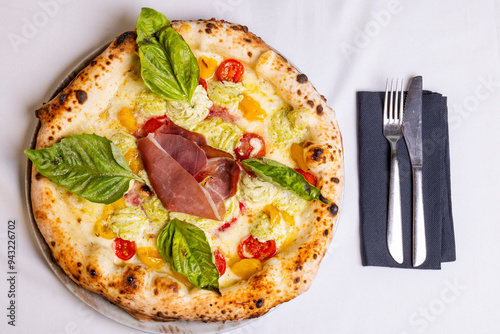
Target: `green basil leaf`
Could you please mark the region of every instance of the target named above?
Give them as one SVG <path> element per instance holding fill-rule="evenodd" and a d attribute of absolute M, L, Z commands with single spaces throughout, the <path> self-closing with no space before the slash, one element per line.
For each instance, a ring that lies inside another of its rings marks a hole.
<path fill-rule="evenodd" d="M 307 182 L 304 176 L 287 166 L 273 160 L 265 158 L 260 159 L 252 158 L 241 161 L 241 162 L 246 169 L 252 172 L 262 179 L 275 185 L 290 190 L 306 200 L 318 200 L 329 205 L 330 201 L 324 197 L 319 189 Z"/>
<path fill-rule="evenodd" d="M 172 219 L 164 228 L 157 237 L 157 246 L 165 261 L 170 264 L 174 271 L 187 277 L 191 283 L 202 289 L 213 291 L 220 295 L 219 284 L 218 280 L 220 275 L 217 268 L 214 263 L 213 254 L 204 232 L 199 228 L 191 224 L 177 219 Z"/>
<path fill-rule="evenodd" d="M 170 25 L 170 23 L 164 15 L 148 8 L 144 8 L 142 11 L 137 23 L 139 54 L 141 63 L 141 75 L 147 87 L 156 94 L 167 100 L 174 101 L 179 101 L 184 100 L 191 104 L 191 100 L 195 90 L 199 82 L 199 68 L 197 60 L 189 46 L 175 30 Z"/>
<path fill-rule="evenodd" d="M 142 42 L 145 38 L 149 39 L 158 31 L 165 27 L 170 26 L 170 22 L 166 16 L 160 13 L 153 9 L 149 8 L 142 8 L 141 12 L 136 25 L 137 31 L 137 41 Z"/>
<path fill-rule="evenodd" d="M 119 200 L 128 189 L 131 180 L 144 181 L 132 172 L 124 157 L 115 144 L 106 138 L 97 135 L 81 134 L 62 139 L 59 143 L 54 144 L 49 148 L 37 150 L 30 149 L 24 151 L 28 158 L 33 162 L 39 173 L 45 176 L 58 185 L 65 188 L 75 194 L 92 202 L 109 204 Z"/>

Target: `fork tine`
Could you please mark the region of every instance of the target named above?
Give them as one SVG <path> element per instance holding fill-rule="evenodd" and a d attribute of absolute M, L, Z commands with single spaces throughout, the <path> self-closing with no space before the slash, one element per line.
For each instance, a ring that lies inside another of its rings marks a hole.
<path fill-rule="evenodd" d="M 393 120 L 394 118 L 393 98 L 394 94 L 394 79 L 392 79 L 391 82 L 391 90 L 390 94 L 389 109 L 389 120 Z"/>
<path fill-rule="evenodd" d="M 399 123 L 402 124 L 403 117 L 403 113 L 404 105 L 403 107 L 404 102 L 404 98 L 403 83 L 403 81 L 405 80 L 401 79 L 400 96 L 400 100 L 399 117 Z"/>
<path fill-rule="evenodd" d="M 385 97 L 384 102 L 383 117 L 383 121 L 385 124 L 388 118 L 388 108 L 387 110 L 388 95 L 389 79 L 387 79 L 386 84 Z"/>
<path fill-rule="evenodd" d="M 394 91 L 395 98 L 394 109 L 393 113 L 394 117 L 393 119 L 396 121 L 399 121 L 399 113 L 398 106 L 399 108 L 398 101 L 398 97 L 399 85 L 400 79 L 398 78 L 396 82 L 395 93 Z"/>

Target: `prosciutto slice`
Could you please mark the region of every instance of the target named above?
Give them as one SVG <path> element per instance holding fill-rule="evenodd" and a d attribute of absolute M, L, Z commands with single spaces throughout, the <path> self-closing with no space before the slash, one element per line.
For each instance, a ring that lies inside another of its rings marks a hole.
<path fill-rule="evenodd" d="M 159 133 L 154 136 L 159 145 L 175 160 L 188 172 L 192 175 L 197 174 L 207 163 L 207 158 L 203 149 L 202 149 L 192 141 L 179 135 Z"/>
<path fill-rule="evenodd" d="M 138 148 L 143 157 L 145 167 L 153 187 L 160 200 L 167 210 L 175 212 L 181 212 L 205 218 L 217 220 L 221 220 L 225 213 L 224 205 L 221 199 L 216 204 L 210 193 L 201 186 L 192 175 L 165 150 L 159 144 L 151 133 L 147 137 L 137 140 Z"/>
<path fill-rule="evenodd" d="M 175 124 L 167 117 L 165 123 L 154 132 L 157 134 L 170 134 L 179 135 L 185 138 L 194 142 L 199 146 L 203 145 L 207 145 L 206 139 L 203 135 L 187 130 Z"/>
<path fill-rule="evenodd" d="M 240 169 L 235 160 L 224 157 L 215 158 L 209 159 L 207 164 L 195 176 L 196 180 L 201 183 L 206 190 L 211 194 L 213 199 L 215 194 L 219 195 L 223 200 L 235 195 L 237 188 L 237 184 L 239 179 Z"/>

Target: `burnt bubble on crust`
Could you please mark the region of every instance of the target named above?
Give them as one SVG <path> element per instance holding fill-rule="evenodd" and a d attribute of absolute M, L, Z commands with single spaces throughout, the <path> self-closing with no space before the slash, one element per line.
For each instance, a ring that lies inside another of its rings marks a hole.
<path fill-rule="evenodd" d="M 128 39 L 133 39 L 135 40 L 137 35 L 136 34 L 136 33 L 132 31 L 129 31 L 124 33 L 117 38 L 114 43 L 115 46 L 118 46 L 125 42 Z"/>
<path fill-rule="evenodd" d="M 321 105 L 317 105 L 316 109 L 316 113 L 319 115 L 322 115 L 323 113 L 323 107 Z"/>
<path fill-rule="evenodd" d="M 335 203 L 332 203 L 328 208 L 328 210 L 331 214 L 332 216 L 336 216 L 338 212 L 339 208 L 338 207 Z"/>
<path fill-rule="evenodd" d="M 298 83 L 306 83 L 308 81 L 308 77 L 304 74 L 302 73 L 297 75 L 296 79 Z"/>
<path fill-rule="evenodd" d="M 64 105 L 64 103 L 67 97 L 67 94 L 61 94 L 58 99 L 60 104 L 60 105 Z"/>
<path fill-rule="evenodd" d="M 79 103 L 80 104 L 84 104 L 87 99 L 87 93 L 85 91 L 81 90 L 77 90 L 75 93 L 77 99 Z"/>
<path fill-rule="evenodd" d="M 319 161 L 321 157 L 321 156 L 323 153 L 324 152 L 322 148 L 315 148 L 313 152 L 312 159 L 315 161 Z"/>

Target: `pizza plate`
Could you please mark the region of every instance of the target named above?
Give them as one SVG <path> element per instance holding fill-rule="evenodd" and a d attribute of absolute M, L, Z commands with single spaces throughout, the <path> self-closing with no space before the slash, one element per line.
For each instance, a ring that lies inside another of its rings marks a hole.
<path fill-rule="evenodd" d="M 38 245 L 47 263 L 53 272 L 66 287 L 73 294 L 83 302 L 101 314 L 123 325 L 142 331 L 150 333 L 220 333 L 236 329 L 262 319 L 262 317 L 255 319 L 249 319 L 237 321 L 228 321 L 224 323 L 217 322 L 208 323 L 189 321 L 158 322 L 150 321 L 140 321 L 135 318 L 119 307 L 111 303 L 101 296 L 83 288 L 70 279 L 54 260 L 51 253 L 50 249 L 38 228 L 33 213 L 31 201 L 31 182 L 32 162 L 27 158 L 25 183 L 26 203 L 31 223 L 30 225 Z M 97 48 L 73 67 L 73 68 L 64 78 L 59 84 L 51 96 L 49 101 L 53 99 L 57 94 L 73 80 L 79 72 L 87 66 L 91 61 L 105 50 L 111 42 Z M 37 122 L 34 128 L 30 144 L 31 149 L 35 149 L 37 135 L 40 128 L 40 122 Z"/>

